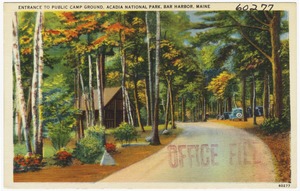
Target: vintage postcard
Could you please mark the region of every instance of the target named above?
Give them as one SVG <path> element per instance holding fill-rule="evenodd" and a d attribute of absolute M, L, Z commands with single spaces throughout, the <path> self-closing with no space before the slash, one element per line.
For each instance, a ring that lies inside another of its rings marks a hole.
<path fill-rule="evenodd" d="M 297 187 L 296 156 L 297 142 L 296 109 L 296 39 L 296 2 L 273 3 L 269 2 L 228 2 L 224 3 L 200 2 L 151 2 L 128 2 L 110 3 L 96 2 L 52 3 L 25 2 L 21 3 L 4 3 L 4 149 L 4 176 L 6 188 L 193 188 L 201 189 L 236 188 L 280 188 L 288 189 Z"/>

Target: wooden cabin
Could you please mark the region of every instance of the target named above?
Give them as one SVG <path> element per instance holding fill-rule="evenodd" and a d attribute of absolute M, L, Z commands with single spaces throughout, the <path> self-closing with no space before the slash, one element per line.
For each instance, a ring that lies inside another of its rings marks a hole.
<path fill-rule="evenodd" d="M 122 91 L 121 87 L 112 87 L 108 88 L 104 88 L 104 98 L 103 102 L 104 108 L 103 118 L 104 120 L 104 124 L 106 128 L 111 128 L 118 127 L 121 122 L 123 121 L 123 108 L 122 95 Z M 98 91 L 94 88 L 93 94 L 94 98 L 94 103 L 95 115 L 96 123 L 99 119 L 99 112 L 98 95 Z M 81 97 L 80 109 L 82 112 L 82 117 L 85 118 L 86 109 L 86 105 L 84 97 Z"/>

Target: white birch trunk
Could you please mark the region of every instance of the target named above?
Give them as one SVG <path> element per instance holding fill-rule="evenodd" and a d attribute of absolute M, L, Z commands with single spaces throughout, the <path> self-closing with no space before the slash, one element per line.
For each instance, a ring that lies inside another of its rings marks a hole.
<path fill-rule="evenodd" d="M 38 12 L 36 16 L 36 22 L 35 26 L 34 39 L 33 38 L 34 44 L 34 48 L 33 69 L 32 88 L 31 98 L 32 102 L 32 118 L 34 134 L 34 152 L 36 152 L 37 148 L 38 132 L 39 121 L 38 120 L 38 63 L 39 59 L 38 44 L 38 36 L 39 26 L 38 21 L 39 23 L 40 12 Z"/>
<path fill-rule="evenodd" d="M 41 86 L 42 86 L 43 64 L 43 55 L 42 28 L 42 23 L 43 15 L 41 12 L 37 12 L 36 19 L 34 38 L 34 54 L 33 67 L 32 92 L 31 98 L 32 100 L 32 116 L 34 132 L 34 153 L 41 155 L 43 154 L 42 151 L 42 121 L 43 123 L 42 116 L 42 91 Z"/>
<path fill-rule="evenodd" d="M 150 121 L 153 120 L 153 93 L 152 76 L 152 67 L 151 63 L 150 46 L 150 40 L 151 36 L 149 28 L 148 17 L 148 12 L 146 11 L 145 17 L 146 25 L 147 37 L 146 35 L 147 41 L 147 55 L 148 63 L 148 67 L 149 75 L 148 73 L 149 81 L 149 91 L 150 107 Z"/>
<path fill-rule="evenodd" d="M 91 55 L 88 55 L 89 72 L 89 97 L 90 103 L 89 101 L 90 107 L 90 126 L 94 126 L 95 125 L 94 108 L 94 97 L 93 93 L 92 78 L 92 66 Z"/>
<path fill-rule="evenodd" d="M 22 81 L 21 69 L 20 58 L 19 48 L 18 35 L 18 25 L 17 12 L 15 12 L 12 25 L 13 25 L 13 57 L 15 72 L 16 82 L 17 96 L 16 96 L 18 100 L 20 113 L 22 121 L 22 126 L 24 130 L 25 143 L 26 145 L 27 153 L 32 153 L 32 150 L 30 141 L 29 126 L 26 126 L 27 122 L 26 111 L 26 106 Z"/>
<path fill-rule="evenodd" d="M 124 49 L 122 40 L 125 38 L 121 30 L 119 34 L 120 42 L 120 51 L 121 57 L 122 73 L 122 94 L 123 110 L 123 122 L 125 122 L 126 115 L 126 111 L 127 109 L 126 105 L 125 84 L 126 68 L 126 60 L 125 51 Z"/>
<path fill-rule="evenodd" d="M 43 61 L 43 45 L 42 32 L 43 14 L 41 11 L 38 20 L 39 18 L 38 43 L 38 50 L 39 54 L 38 61 L 38 115 L 39 119 L 38 130 L 37 147 L 36 153 L 41 155 L 43 154 L 42 150 L 43 152 L 43 97 L 42 93 L 43 75 L 44 64 Z"/>
<path fill-rule="evenodd" d="M 128 120 L 129 124 L 130 124 L 134 126 L 133 118 L 132 115 L 132 111 L 129 97 L 126 87 L 125 90 L 125 95 L 127 107 L 125 108 L 127 108 Z"/>

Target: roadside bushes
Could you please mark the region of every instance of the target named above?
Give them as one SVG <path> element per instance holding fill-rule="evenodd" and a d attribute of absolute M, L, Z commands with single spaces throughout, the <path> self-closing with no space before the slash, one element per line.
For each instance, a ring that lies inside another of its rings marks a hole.
<path fill-rule="evenodd" d="M 26 156 L 19 154 L 14 157 L 13 162 L 14 172 L 20 172 L 35 171 L 40 169 L 42 165 L 42 156 L 33 154 L 25 155 Z"/>
<path fill-rule="evenodd" d="M 64 149 L 60 149 L 54 156 L 54 158 L 55 162 L 56 160 L 55 165 L 61 166 L 63 167 L 68 166 L 72 164 L 72 154 L 68 152 Z"/>
<path fill-rule="evenodd" d="M 129 143 L 134 140 L 137 140 L 138 136 L 138 133 L 135 127 L 127 123 L 124 122 L 120 124 L 120 126 L 113 131 L 113 135 L 116 141 L 120 141 L 123 145 L 123 142 L 128 143 Z"/>
<path fill-rule="evenodd" d="M 270 119 L 266 119 L 260 126 L 261 130 L 266 134 L 271 134 L 278 133 L 282 132 L 287 131 L 290 129 L 290 124 L 285 121 L 287 120 L 283 119 L 279 120 L 278 118 L 268 118 Z"/>
<path fill-rule="evenodd" d="M 54 148 L 57 150 L 58 150 L 63 147 L 64 147 L 68 144 L 71 139 L 71 133 L 72 129 L 70 127 L 63 125 L 56 125 L 48 124 L 49 134 L 50 139 Z"/>
<path fill-rule="evenodd" d="M 89 127 L 86 132 L 86 136 L 83 138 L 77 143 L 76 142 L 76 147 L 73 152 L 74 157 L 84 163 L 94 163 L 101 160 L 101 156 L 102 156 L 104 152 L 104 148 L 103 144 L 104 140 L 104 128 L 100 126 L 92 126 L 94 127 Z"/>

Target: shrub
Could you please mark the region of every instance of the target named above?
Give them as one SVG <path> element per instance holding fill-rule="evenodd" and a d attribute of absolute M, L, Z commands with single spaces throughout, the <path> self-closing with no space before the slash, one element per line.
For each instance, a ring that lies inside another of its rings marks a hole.
<path fill-rule="evenodd" d="M 70 140 L 71 139 L 71 135 L 70 134 L 72 129 L 69 127 L 58 125 L 56 125 L 48 124 L 49 132 L 49 136 L 53 146 L 56 150 L 60 150 L 59 149 L 66 146 Z"/>
<path fill-rule="evenodd" d="M 115 139 L 115 140 L 120 141 L 123 145 L 123 141 L 127 142 L 125 143 L 129 143 L 133 140 L 136 140 L 138 138 L 138 134 L 136 130 L 136 128 L 129 124 L 125 123 L 121 123 L 119 127 L 113 131 L 113 135 Z"/>
<path fill-rule="evenodd" d="M 105 146 L 107 152 L 110 153 L 116 152 L 116 145 L 112 143 L 106 143 Z"/>
<path fill-rule="evenodd" d="M 283 110 L 282 117 L 285 122 L 286 125 L 287 123 L 290 127 L 291 124 L 290 115 L 290 107 L 288 106 Z"/>
<path fill-rule="evenodd" d="M 89 137 L 95 137 L 99 139 L 103 139 L 104 138 L 105 128 L 101 126 L 91 126 L 93 127 L 89 127 L 86 132 L 86 135 Z"/>
<path fill-rule="evenodd" d="M 286 131 L 290 128 L 289 125 L 290 124 L 285 123 L 284 120 L 280 120 L 277 118 L 268 118 L 270 119 L 266 119 L 260 126 L 262 130 L 265 134 L 271 134 L 278 133 Z"/>
<path fill-rule="evenodd" d="M 96 126 L 94 127 L 90 127 L 87 131 L 86 136 L 77 143 L 73 153 L 74 156 L 82 162 L 85 163 L 95 163 L 102 155 L 104 151 L 103 141 L 104 135 L 104 130 L 102 127 Z"/>
<path fill-rule="evenodd" d="M 54 157 L 55 162 L 56 160 L 55 165 L 66 167 L 64 166 L 68 166 L 72 164 L 72 154 L 68 152 L 64 149 L 60 149 L 54 156 Z"/>
<path fill-rule="evenodd" d="M 26 156 L 19 154 L 15 156 L 13 162 L 14 168 L 14 172 L 21 172 L 34 171 L 40 169 L 40 168 L 42 165 L 42 157 L 39 155 L 33 155 L 35 154 L 24 155 Z"/>
<path fill-rule="evenodd" d="M 70 89 L 67 82 L 67 77 L 63 74 L 58 74 L 51 76 L 44 81 L 43 86 L 43 113 L 45 128 L 44 132 L 47 132 L 53 144 L 53 147 L 57 150 L 63 147 L 65 147 L 70 140 L 71 137 L 70 134 L 74 125 L 76 121 L 76 115 L 80 112 L 74 108 L 74 95 Z"/>

